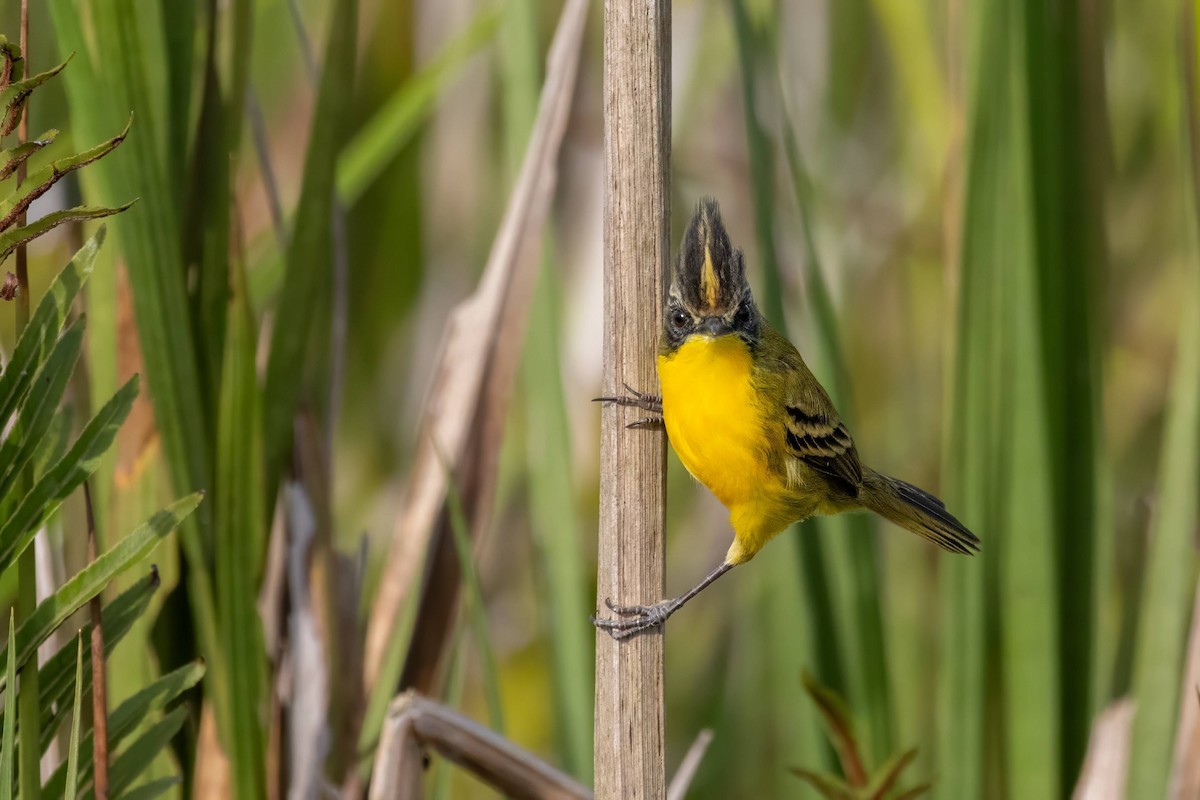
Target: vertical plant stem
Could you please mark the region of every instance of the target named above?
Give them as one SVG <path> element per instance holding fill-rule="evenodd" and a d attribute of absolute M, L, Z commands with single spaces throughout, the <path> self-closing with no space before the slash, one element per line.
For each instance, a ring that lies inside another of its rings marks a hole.
<path fill-rule="evenodd" d="M 654 362 L 659 328 L 664 275 L 669 259 L 670 77 L 670 3 L 664 0 L 640 4 L 606 2 L 604 32 L 605 185 L 604 190 L 604 393 L 618 392 L 625 384 L 653 393 L 657 385 Z M 634 420 L 633 410 L 613 407 L 602 412 L 598 587 L 598 597 L 622 604 L 658 602 L 664 596 L 665 438 L 663 434 L 626 430 L 625 424 Z M 661 798 L 665 797 L 664 750 L 663 635 L 660 628 L 619 642 L 597 631 L 595 761 L 597 799 L 632 797 Z"/>
<path fill-rule="evenodd" d="M 38 700 L 39 696 L 38 665 L 36 656 L 29 661 L 20 673 L 21 691 L 19 695 L 20 765 L 19 776 L 20 796 L 28 800 L 36 800 L 40 795 L 40 748 L 41 718 Z M 36 548 L 30 546 L 19 557 L 18 574 L 17 620 L 25 621 L 37 607 L 36 583 L 37 573 Z M 18 338 L 28 322 L 30 314 L 30 289 L 26 247 L 22 244 L 16 249 L 16 271 L 18 283 L 17 332 Z M 20 42 L 21 53 L 25 63 L 25 74 L 29 73 L 28 33 L 29 25 L 28 0 L 21 0 Z M 23 144 L 28 138 L 29 100 L 27 100 L 19 123 L 18 138 Z M 22 479 L 23 487 L 27 490 L 33 483 L 32 466 L 28 466 Z M 27 164 L 22 160 L 17 173 L 18 187 L 25 181 Z M 26 215 L 23 211 L 17 222 L 18 227 L 26 225 Z"/>
<path fill-rule="evenodd" d="M 105 667 L 105 654 L 101 612 L 102 608 L 101 597 L 97 596 L 90 601 L 89 608 L 92 625 L 91 636 L 93 727 L 93 773 L 94 797 L 98 800 L 108 800 L 108 777 L 107 694 L 107 679 Z M 84 481 L 84 491 L 86 514 L 88 563 L 93 562 L 97 556 L 97 534 L 89 482 Z"/>

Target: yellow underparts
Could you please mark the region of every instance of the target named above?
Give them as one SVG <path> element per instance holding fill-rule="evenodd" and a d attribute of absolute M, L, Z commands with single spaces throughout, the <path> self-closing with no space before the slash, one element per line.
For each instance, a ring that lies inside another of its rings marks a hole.
<path fill-rule="evenodd" d="M 662 388 L 664 421 L 671 444 L 688 471 L 715 494 L 728 509 L 735 537 L 726 557 L 727 563 L 740 564 L 751 559 L 768 540 L 800 516 L 784 480 L 771 470 L 767 456 L 770 443 L 764 427 L 764 413 L 752 383 L 750 353 L 744 342 L 734 334 L 716 338 L 694 335 L 671 354 L 658 356 L 658 371 Z"/>

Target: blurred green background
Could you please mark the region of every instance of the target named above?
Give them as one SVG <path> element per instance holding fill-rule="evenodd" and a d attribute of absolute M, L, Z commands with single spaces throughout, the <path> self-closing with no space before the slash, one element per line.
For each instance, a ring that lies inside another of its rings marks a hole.
<path fill-rule="evenodd" d="M 673 240 L 700 195 L 716 195 L 764 312 L 784 327 L 839 406 L 867 463 L 933 491 L 984 541 L 979 557 L 958 560 L 867 516 L 805 523 L 700 597 L 666 627 L 668 770 L 704 727 L 716 732 L 688 797 L 814 797 L 789 767 L 835 768 L 799 674 L 806 668 L 845 697 L 871 764 L 918 746 L 908 783 L 932 780 L 937 798 L 1069 797 L 1098 715 L 1125 696 L 1135 701 L 1126 790 L 1100 797 L 1167 797 L 1181 712 L 1196 692 L 1183 676 L 1197 576 L 1197 493 L 1200 488 L 1200 275 L 1197 267 L 1194 9 L 1190 1 L 681 0 L 673 5 Z M 449 312 L 475 288 L 502 216 L 531 125 L 546 51 L 562 4 L 527 0 L 109 0 L 56 0 L 32 5 L 30 61 L 39 70 L 77 51 L 65 75 L 32 102 L 31 132 L 56 126 L 76 151 L 116 132 L 133 109 L 134 132 L 120 153 L 34 204 L 33 216 L 82 198 L 141 201 L 120 219 L 87 291 L 86 368 L 71 397 L 82 409 L 140 371 L 147 387 L 97 480 L 105 530 L 121 531 L 187 489 L 212 487 L 239 501 L 194 524 L 213 576 L 198 576 L 173 539 L 154 556 L 166 579 L 160 610 L 114 654 L 113 702 L 198 650 L 216 675 L 174 755 L 197 796 L 222 796 L 190 762 L 206 747 L 200 709 L 213 705 L 222 737 L 241 736 L 229 781 L 251 797 L 268 774 L 277 665 L 263 654 L 258 612 L 277 479 L 294 472 L 292 420 L 315 420 L 330 497 L 317 503 L 331 557 L 367 546 L 358 604 L 365 619 L 402 504 L 419 418 Z M 603 145 L 601 3 L 593 3 L 518 378 L 506 417 L 495 501 L 473 557 L 483 604 L 467 602 L 438 682 L 446 701 L 590 783 L 593 602 L 600 388 Z M 670 457 L 667 593 L 683 591 L 720 559 L 731 536 L 722 507 Z M 56 274 L 82 233 L 66 231 L 31 248 L 34 294 Z M 81 503 L 69 503 L 49 533 L 65 565 L 82 564 Z M 436 759 L 427 780 L 444 797 L 491 797 L 489 790 Z M 214 702 L 221 674 L 257 676 Z M 0 346 L 11 352 L 14 313 L 0 305 Z M 213 586 L 216 616 L 198 609 L 194 586 Z M 18 4 L 3 3 L 0 28 L 16 38 Z M 333 750 L 354 761 L 355 734 L 335 733 Z M 324 640 L 332 676 L 340 675 L 335 635 Z M 325 335 L 340 315 L 346 338 Z"/>

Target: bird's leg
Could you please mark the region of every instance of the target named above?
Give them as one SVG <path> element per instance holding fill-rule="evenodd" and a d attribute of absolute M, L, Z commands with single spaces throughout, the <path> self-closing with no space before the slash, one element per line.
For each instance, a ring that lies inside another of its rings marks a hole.
<path fill-rule="evenodd" d="M 609 598 L 605 598 L 605 605 L 619 618 L 613 619 L 599 619 L 593 616 L 591 620 L 596 627 L 607 630 L 614 639 L 623 639 L 652 628 L 660 626 L 686 603 L 734 566 L 731 562 L 723 562 L 683 596 L 650 605 L 637 605 L 623 606 L 615 605 Z"/>

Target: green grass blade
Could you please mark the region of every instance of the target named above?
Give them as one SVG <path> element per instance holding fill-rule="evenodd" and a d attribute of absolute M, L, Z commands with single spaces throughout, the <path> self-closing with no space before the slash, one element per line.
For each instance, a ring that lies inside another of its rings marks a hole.
<path fill-rule="evenodd" d="M 1095 344 L 1095 309 L 1105 262 L 1104 176 L 1108 168 L 1108 137 L 1104 126 L 1102 46 L 1085 38 L 1099 33 L 1099 26 L 1084 24 L 1085 4 L 1077 0 L 1027 0 L 1023 5 L 1025 80 L 1029 124 L 1034 240 L 1043 342 L 1040 349 L 1048 416 L 1048 435 L 1058 548 L 1059 632 L 1063 774 L 1060 794 L 1069 794 L 1083 760 L 1092 719 L 1092 663 L 1096 621 L 1093 588 L 1095 583 L 1096 469 L 1100 375 Z"/>
<path fill-rule="evenodd" d="M 177 492 L 189 492 L 207 485 L 211 475 L 210 421 L 201 390 L 180 242 L 181 197 L 160 157 L 167 149 L 168 136 L 161 127 L 165 118 L 151 85 L 169 71 L 161 38 L 157 9 L 140 8 L 134 1 L 52 0 L 49 8 L 60 53 L 78 52 L 76 66 L 63 74 L 73 133 L 83 140 L 97 140 L 121 126 L 132 111 L 136 121 L 126 145 L 82 174 L 86 199 L 98 205 L 118 205 L 136 197 L 144 201 L 113 224 L 127 265 L 145 370 L 170 477 Z M 187 553 L 193 611 L 202 649 L 209 655 L 219 719 L 227 717 L 221 652 L 217 640 L 214 590 L 208 570 L 210 542 L 202 538 L 211 532 L 210 510 L 203 508 L 180 529 L 180 541 Z"/>
<path fill-rule="evenodd" d="M 504 734 L 504 717 L 499 685 L 498 671 L 487 624 L 486 607 L 471 545 L 470 531 L 457 486 L 452 477 L 448 485 L 447 503 L 450 510 L 451 532 L 462 575 L 467 612 L 481 657 L 481 670 L 490 727 L 498 733 Z"/>
<path fill-rule="evenodd" d="M 39 669 L 39 707 L 44 711 L 40 751 L 45 752 L 58 729 L 65 719 L 69 707 L 68 698 L 77 690 L 70 647 L 64 647 L 51 656 Z M 137 621 L 148 609 L 160 583 L 157 570 L 152 570 L 149 575 L 139 580 L 102 609 L 102 615 L 106 652 L 111 654 Z M 90 622 L 81 627 L 80 633 L 84 642 L 83 694 L 90 697 L 92 674 L 90 636 L 92 628 Z"/>
<path fill-rule="evenodd" d="M 291 447 L 294 415 L 306 392 L 319 408 L 325 406 L 328 367 L 326 355 L 329 341 L 333 248 L 331 221 L 335 197 L 336 164 L 345 138 L 345 121 L 349 114 L 355 59 L 357 0 L 337 0 L 333 7 L 323 71 L 318 92 L 299 199 L 286 260 L 286 276 L 279 300 L 276 330 L 290 331 L 292 335 L 272 337 L 263 402 L 263 424 L 267 498 L 269 509 Z"/>
<path fill-rule="evenodd" d="M 232 705 L 225 746 L 231 760 L 231 772 L 238 798 L 260 797 L 265 787 L 264 754 L 267 748 L 259 710 L 265 706 L 266 666 L 260 619 L 256 605 L 261 564 L 266 547 L 260 393 L 255 362 L 256 346 L 255 323 L 247 302 L 244 278 L 240 263 L 231 264 L 230 302 L 218 415 L 215 529 L 217 549 L 215 576 L 219 586 L 218 607 L 224 651 L 228 659 Z"/>
<path fill-rule="evenodd" d="M 187 707 L 180 707 L 166 715 L 160 721 L 150 726 L 115 759 L 110 768 L 110 796 L 119 797 L 143 775 L 156 758 L 169 744 L 172 738 L 178 733 L 187 717 Z"/>
<path fill-rule="evenodd" d="M 72 716 L 72 721 L 65 775 L 65 789 L 64 800 L 76 800 L 78 786 L 80 741 L 80 730 L 83 724 L 81 713 L 82 709 L 83 683 L 82 679 L 83 665 L 83 640 L 81 634 L 77 639 L 77 654 L 75 678 L 75 691 Z M 45 796 L 45 788 L 42 795 Z"/>
<path fill-rule="evenodd" d="M 1187 623 L 1197 574 L 1194 534 L 1199 516 L 1195 477 L 1200 474 L 1200 320 L 1200 302 L 1192 285 L 1187 307 L 1181 314 L 1182 326 L 1164 434 L 1159 475 L 1160 496 L 1155 508 L 1135 656 L 1133 686 L 1137 709 L 1134 720 L 1127 792 L 1129 797 L 1165 797 L 1180 702 L 1197 702 L 1192 686 L 1181 699 L 1180 671 L 1185 661 Z"/>
<path fill-rule="evenodd" d="M 116 795 L 115 800 L 154 800 L 181 783 L 180 777 L 166 777 L 153 780 Z"/>
<path fill-rule="evenodd" d="M 1012 39 L 1004 2 L 991 2 L 980 10 L 976 40 L 981 46 L 975 72 L 970 77 L 973 90 L 960 271 L 956 347 L 947 441 L 948 496 L 958 515 L 984 538 L 984 552 L 976 558 L 943 559 L 940 590 L 942 638 L 938 704 L 938 797 L 949 798 L 983 796 L 987 677 L 986 582 L 996 574 L 995 537 L 988 534 L 1000 530 L 1000 503 L 1008 471 L 1002 469 L 1003 413 L 997 406 L 998 388 L 1005 385 L 1007 364 L 999 337 L 1006 329 L 1003 278 L 1011 254 L 1007 246 L 1009 208 L 1003 205 L 1014 189 L 1008 179 L 1017 169 L 1011 161 L 1013 129 L 1009 105 Z"/>
<path fill-rule="evenodd" d="M 183 185 L 185 178 L 183 170 L 187 160 L 193 94 L 194 50 L 197 21 L 196 0 L 160 0 L 167 70 L 167 105 L 166 164 L 174 170 L 170 178 L 175 185 Z"/>
<path fill-rule="evenodd" d="M 352 205 L 384 170 L 417 132 L 433 110 L 435 101 L 441 92 L 468 59 L 482 48 L 495 34 L 500 18 L 499 9 L 492 7 L 479 11 L 471 22 L 419 71 L 401 85 L 393 95 L 346 145 L 337 162 L 336 181 L 338 196 L 345 205 Z"/>
<path fill-rule="evenodd" d="M 109 751 L 116 751 L 127 738 L 134 734 L 149 716 L 163 708 L 199 683 L 204 673 L 203 662 L 194 662 L 165 675 L 126 700 L 111 713 L 109 720 Z M 43 791 L 43 796 L 49 800 L 67 796 L 71 783 L 64 765 L 60 765 L 46 782 Z M 80 764 L 79 779 L 85 785 L 92 779 L 94 765 L 91 758 L 92 736 L 90 732 L 82 741 L 84 756 Z"/>
<path fill-rule="evenodd" d="M 480 11 L 462 32 L 452 40 L 419 71 L 407 78 L 346 144 L 337 162 L 337 197 L 347 208 L 355 205 L 385 174 L 412 142 L 437 107 L 436 100 L 459 73 L 470 57 L 483 48 L 494 36 L 500 15 L 495 8 Z M 274 233 L 263 232 L 250 249 L 253 254 L 266 253 L 249 275 L 251 299 L 257 304 L 275 296 L 284 276 L 284 259 L 273 248 Z"/>
<path fill-rule="evenodd" d="M 28 546 L 40 524 L 97 468 L 100 458 L 111 444 L 121 424 L 128 414 L 138 390 L 138 380 L 135 376 L 92 418 L 65 456 L 41 477 L 21 500 L 10 518 L 0 525 L 0 565 L 7 566 Z"/>
<path fill-rule="evenodd" d="M 13 795 L 16 742 L 15 734 L 16 722 L 16 702 L 16 669 L 15 648 L 9 647 L 6 661 L 5 686 L 5 715 L 2 740 L 0 740 L 0 800 L 12 800 Z M 9 639 L 11 643 L 16 630 L 14 609 L 10 609 Z"/>
<path fill-rule="evenodd" d="M 1000 563 L 999 612 L 1003 653 L 1003 699 L 1005 711 L 1005 761 L 1003 767 L 1012 797 L 1054 797 L 1061 783 L 1059 654 L 1058 619 L 1049 611 L 1057 605 L 1058 579 L 1055 568 L 1053 499 L 1050 488 L 1047 418 L 1042 373 L 1035 367 L 1041 343 L 1036 287 L 1028 219 L 1019 210 L 1029 204 L 1026 170 L 1013 169 L 1018 184 L 1008 196 L 1015 198 L 1006 223 L 1016 256 L 1006 260 L 1012 293 L 1008 346 L 1012 348 L 1011 377 L 1006 392 L 1010 399 L 1007 443 L 1010 468 L 1002 539 L 994 548 Z M 1018 163 L 1028 163 L 1023 152 Z M 1023 145 L 1023 136 L 1014 136 Z"/>
<path fill-rule="evenodd" d="M 20 410 L 18 423 L 0 446 L 0 503 L 4 500 L 25 473 L 25 467 L 32 459 L 40 443 L 44 438 L 62 398 L 82 347 L 83 320 L 76 320 L 57 343 L 39 374 L 27 399 Z"/>
<path fill-rule="evenodd" d="M 45 358 L 58 337 L 74 299 L 92 273 L 96 255 L 105 238 L 105 228 L 102 224 L 95 234 L 75 255 L 50 286 L 31 318 L 13 352 L 12 357 L 0 377 L 0 420 L 7 420 L 30 387 Z"/>
<path fill-rule="evenodd" d="M 830 648 L 836 653 L 815 662 L 819 678 L 849 696 L 857 712 L 866 715 L 872 752 L 880 759 L 891 753 L 894 726 L 879 591 L 881 583 L 874 525 L 868 517 L 862 515 L 844 519 L 809 521 L 799 530 L 797 543 L 810 609 L 814 616 L 812 628 L 815 637 L 814 648 Z M 763 54 L 775 50 L 766 33 L 775 30 L 774 11 L 757 26 L 751 18 L 744 0 L 733 0 L 732 4 L 741 69 L 744 111 L 757 232 L 762 265 L 763 291 L 759 293 L 766 316 L 780 331 L 788 331 L 783 310 L 783 281 L 775 247 L 774 200 L 774 151 L 772 142 L 762 124 L 756 106 L 758 65 Z M 845 371 L 841 364 L 839 336 L 830 307 L 822 309 L 818 301 L 817 310 L 825 312 L 819 353 L 814 361 L 818 374 L 829 375 L 828 388 L 845 418 L 853 419 Z M 829 569 L 836 577 L 832 585 L 841 591 L 831 597 L 820 596 L 821 591 L 832 587 L 815 572 Z M 840 670 L 849 670 L 849 686 Z M 803 187 L 795 187 L 802 203 L 808 197 L 799 195 Z"/>
<path fill-rule="evenodd" d="M 55 592 L 38 606 L 35 612 L 18 627 L 15 639 L 18 665 L 23 665 L 32 657 L 36 650 L 64 620 L 98 594 L 117 575 L 146 556 L 160 540 L 179 526 L 183 519 L 193 512 L 200 503 L 204 495 L 197 493 L 179 500 L 156 514 L 138 529 L 127 536 L 66 582 Z"/>

